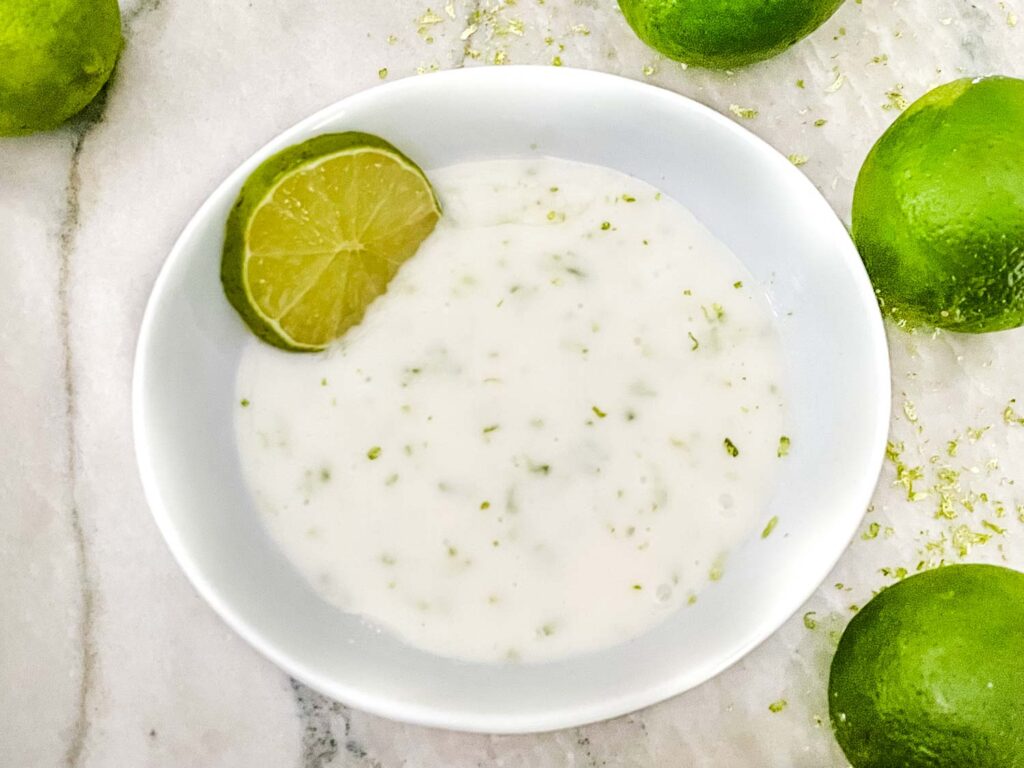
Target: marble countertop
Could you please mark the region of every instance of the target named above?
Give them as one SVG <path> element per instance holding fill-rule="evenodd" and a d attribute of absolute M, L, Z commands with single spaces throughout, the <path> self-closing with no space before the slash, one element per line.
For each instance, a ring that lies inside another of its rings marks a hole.
<path fill-rule="evenodd" d="M 1024 413 L 1024 330 L 983 337 L 911 335 L 890 327 L 894 380 L 893 446 L 862 531 L 824 586 L 784 628 L 734 668 L 692 692 L 619 720 L 550 734 L 506 738 L 448 733 L 387 722 L 327 700 L 285 676 L 232 633 L 199 598 L 169 555 L 144 503 L 133 455 L 129 396 L 134 344 L 150 287 L 176 236 L 203 199 L 228 172 L 275 134 L 321 106 L 381 82 L 451 67 L 530 63 L 599 69 L 667 87 L 712 106 L 790 155 L 847 221 L 855 175 L 871 144 L 903 106 L 933 86 L 966 74 L 1024 74 L 1024 0 L 851 0 L 813 37 L 772 61 L 731 74 L 686 69 L 649 51 L 631 34 L 613 0 L 123 0 L 126 46 L 113 81 L 99 102 L 58 132 L 0 141 L 0 306 L 4 306 L 0 353 L 0 545 L 0 766 L 14 768 L 149 766 L 435 767 L 681 766 L 818 768 L 847 765 L 829 733 L 824 687 L 833 645 L 855 606 L 906 572 L 945 560 L 1004 562 L 1024 568 L 1024 428 L 1006 408 L 1015 397 Z"/>

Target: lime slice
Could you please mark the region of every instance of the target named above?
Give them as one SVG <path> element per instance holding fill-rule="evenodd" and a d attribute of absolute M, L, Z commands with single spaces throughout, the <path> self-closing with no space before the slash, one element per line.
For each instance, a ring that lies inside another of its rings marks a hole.
<path fill-rule="evenodd" d="M 434 229 L 442 210 L 426 177 L 414 163 L 386 141 L 362 132 L 322 135 L 273 155 L 257 168 L 243 186 L 228 219 L 220 274 L 227 298 L 256 335 L 273 345 L 296 352 L 321 350 L 360 322 L 372 301 L 384 293 L 391 278 Z"/>

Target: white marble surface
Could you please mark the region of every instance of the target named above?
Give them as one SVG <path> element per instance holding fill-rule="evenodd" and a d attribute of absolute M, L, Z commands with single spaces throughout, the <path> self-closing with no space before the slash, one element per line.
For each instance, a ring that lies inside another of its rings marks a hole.
<path fill-rule="evenodd" d="M 898 112 L 899 102 L 964 73 L 1024 74 L 1023 0 L 850 0 L 818 34 L 771 62 L 732 74 L 687 70 L 655 55 L 632 36 L 612 0 L 460 0 L 441 0 L 124 0 L 127 46 L 106 97 L 67 127 L 53 133 L 0 141 L 0 307 L 0 422 L 6 437 L 0 449 L 0 766 L 14 768 L 137 766 L 451 767 L 680 766 L 820 768 L 846 765 L 828 730 L 824 686 L 834 641 L 856 605 L 893 578 L 879 570 L 961 559 L 1024 564 L 1024 428 L 1002 418 L 1011 397 L 1024 403 L 1024 330 L 986 337 L 912 336 L 890 329 L 895 385 L 893 440 L 904 444 L 902 465 L 888 461 L 863 532 L 803 611 L 815 611 L 807 627 L 800 614 L 739 665 L 693 692 L 617 721 L 542 736 L 490 737 L 430 731 L 380 720 L 325 700 L 289 679 L 238 639 L 194 593 L 161 541 L 143 501 L 131 450 L 129 397 L 133 346 L 150 285 L 179 230 L 221 178 L 268 138 L 320 106 L 380 82 L 441 68 L 510 62 L 589 67 L 658 83 L 728 113 L 786 153 L 808 158 L 803 169 L 845 218 L 857 169 L 873 141 Z M 735 116 L 730 107 L 758 110 L 752 119 Z M 944 495 L 952 518 L 934 516 Z M 786 707 L 774 714 L 767 705 L 785 699 Z M 947 441 L 957 439 L 957 456 L 948 456 Z"/>

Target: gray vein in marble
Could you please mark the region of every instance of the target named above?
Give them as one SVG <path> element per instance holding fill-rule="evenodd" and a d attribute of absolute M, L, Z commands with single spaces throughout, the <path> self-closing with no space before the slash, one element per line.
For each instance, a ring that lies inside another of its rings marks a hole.
<path fill-rule="evenodd" d="M 77 499 L 78 453 L 79 448 L 75 429 L 76 413 L 73 354 L 70 333 L 70 286 L 71 264 L 80 217 L 80 194 L 81 186 L 80 161 L 83 148 L 92 129 L 102 122 L 110 84 L 75 122 L 72 137 L 72 150 L 68 177 L 64 216 L 62 221 L 59 242 L 58 301 L 62 339 L 62 373 L 66 399 L 65 428 L 67 447 L 67 475 L 70 485 L 70 507 L 69 512 L 81 587 L 82 615 L 79 631 L 82 653 L 82 669 L 74 723 L 65 758 L 66 765 L 73 768 L 79 764 L 89 727 L 88 701 L 95 671 L 96 651 L 93 636 L 95 599 L 88 553 Z"/>
<path fill-rule="evenodd" d="M 119 71 L 116 67 L 111 77 L 90 105 L 70 123 L 72 141 L 64 211 L 59 238 L 58 301 L 62 339 L 62 372 L 66 403 L 65 424 L 65 438 L 67 445 L 67 475 L 70 486 L 70 503 L 69 516 L 79 573 L 82 607 L 80 626 L 82 669 L 76 705 L 76 712 L 65 756 L 65 763 L 68 768 L 77 768 L 81 761 L 90 726 L 88 706 L 96 673 L 97 648 L 93 637 L 97 598 L 81 515 L 78 504 L 79 446 L 76 431 L 77 408 L 75 395 L 74 358 L 71 336 L 71 264 L 81 216 L 80 199 L 82 180 L 80 165 L 83 151 L 91 132 L 102 124 L 109 96 L 117 79 Z M 124 17 L 124 32 L 127 45 L 131 24 L 135 19 L 160 7 L 164 0 L 145 0 Z"/>
<path fill-rule="evenodd" d="M 126 26 L 132 24 L 138 18 L 152 12 L 157 10 L 161 7 L 163 0 L 143 0 L 124 15 L 123 21 Z"/>
<path fill-rule="evenodd" d="M 972 66 L 986 71 L 992 68 L 991 59 L 988 53 L 983 34 L 979 33 L 967 32 L 961 39 L 961 47 L 968 56 Z M 966 25 L 975 25 L 979 31 L 991 25 L 990 17 L 972 4 L 968 2 L 960 13 Z"/>
<path fill-rule="evenodd" d="M 339 737 L 334 731 L 334 715 L 340 716 L 344 725 L 345 749 L 360 758 L 365 757 L 365 751 L 356 743 L 348 740 L 350 721 L 346 708 L 341 704 L 325 697 L 296 680 L 291 678 L 290 682 L 303 724 L 301 768 L 323 768 L 333 763 L 340 750 Z"/>
<path fill-rule="evenodd" d="M 576 745 L 581 749 L 586 760 L 584 764 L 588 768 L 597 768 L 605 763 L 603 761 L 599 762 L 591 747 L 591 742 L 590 737 L 586 736 L 583 728 L 577 728 L 575 733 L 576 739 Z"/>

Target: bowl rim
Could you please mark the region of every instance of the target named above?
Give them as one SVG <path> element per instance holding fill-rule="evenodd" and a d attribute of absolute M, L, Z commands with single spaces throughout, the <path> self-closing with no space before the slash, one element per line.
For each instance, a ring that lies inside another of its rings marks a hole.
<path fill-rule="evenodd" d="M 663 683 L 576 708 L 508 716 L 428 707 L 369 692 L 321 674 L 265 638 L 235 610 L 206 575 L 178 532 L 173 513 L 162 502 L 159 476 L 144 428 L 146 409 L 144 388 L 155 323 L 174 265 L 187 255 L 186 244 L 227 191 L 239 185 L 258 163 L 281 148 L 316 133 L 320 125 L 342 114 L 347 108 L 389 94 L 426 87 L 443 88 L 451 81 L 487 81 L 488 87 L 525 80 L 542 87 L 555 81 L 598 81 L 610 87 L 634 91 L 638 98 L 673 102 L 676 109 L 689 110 L 755 147 L 785 160 L 784 156 L 767 142 L 711 108 L 677 92 L 618 75 L 593 70 L 537 65 L 515 65 L 500 67 L 475 67 L 451 69 L 376 85 L 336 101 L 278 133 L 239 164 L 206 197 L 176 239 L 153 284 L 139 330 L 132 376 L 132 431 L 136 460 L 145 498 L 155 522 L 176 562 L 198 593 L 242 639 L 286 673 L 324 695 L 370 714 L 414 725 L 467 732 L 513 734 L 546 732 L 615 718 L 661 702 L 692 689 L 722 673 L 774 635 L 814 593 L 846 552 L 864 517 L 851 515 L 841 549 L 837 543 L 835 554 L 816 559 L 817 567 L 809 569 L 806 590 L 794 591 L 785 606 L 761 621 L 755 638 L 731 655 L 705 665 L 699 675 L 678 671 L 667 674 Z M 864 340 L 873 361 L 872 378 L 879 408 L 871 428 L 874 456 L 867 456 L 857 471 L 856 498 L 865 510 L 874 492 L 882 466 L 891 413 L 891 373 L 885 328 L 870 281 L 844 226 L 829 204 L 824 201 L 851 247 L 833 255 L 846 262 L 856 280 L 858 296 L 867 311 L 865 322 L 871 337 Z M 787 161 L 787 165 L 812 195 L 824 199 L 810 180 Z"/>

